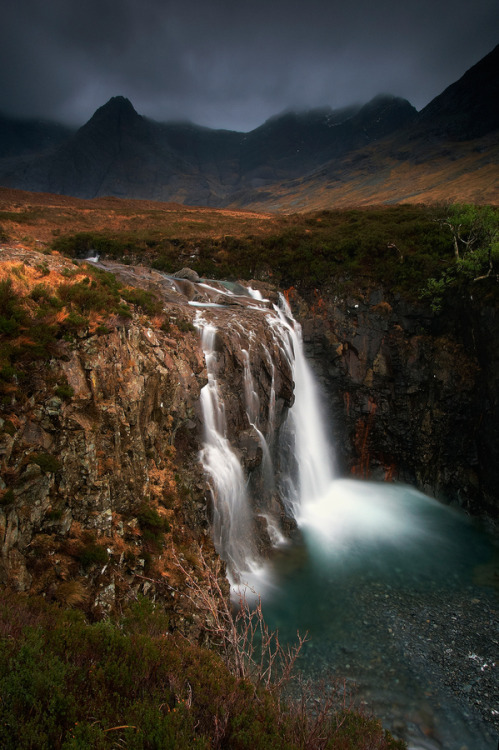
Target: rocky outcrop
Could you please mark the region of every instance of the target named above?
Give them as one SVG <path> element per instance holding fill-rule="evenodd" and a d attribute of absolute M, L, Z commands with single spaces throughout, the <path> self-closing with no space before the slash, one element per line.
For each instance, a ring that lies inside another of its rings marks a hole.
<path fill-rule="evenodd" d="M 474 514 L 497 515 L 497 496 L 499 457 L 497 362 L 499 352 L 497 315 L 493 309 L 457 309 L 437 320 L 419 305 L 411 304 L 380 289 L 371 290 L 341 298 L 329 290 L 317 290 L 304 302 L 295 297 L 295 303 L 300 312 L 308 354 L 319 377 L 332 414 L 332 430 L 341 470 L 360 477 L 407 482 L 448 503 L 457 504 Z"/>
<path fill-rule="evenodd" d="M 1 581 L 17 589 L 42 593 L 65 602 L 67 598 L 87 604 L 97 615 L 119 605 L 123 600 L 154 587 L 154 579 L 176 582 L 169 548 L 176 537 L 182 536 L 180 548 L 185 551 L 206 537 L 204 478 L 195 463 L 198 425 L 196 410 L 202 385 L 204 365 L 195 333 L 168 335 L 135 319 L 102 335 L 87 335 L 66 349 L 61 359 L 46 362 L 46 377 L 42 388 L 28 402 L 5 409 L 1 422 L 2 486 L 5 490 L 0 511 L 0 527 L 2 536 Z M 68 398 L 55 395 L 52 383 L 66 381 Z"/>
<path fill-rule="evenodd" d="M 162 314 L 146 316 L 137 303 L 126 318 L 109 314 L 105 320 L 78 329 L 77 335 L 58 340 L 56 351 L 32 365 L 29 392 L 14 388 L 4 396 L 0 420 L 0 535 L 1 541 L 0 582 L 17 590 L 43 594 L 64 603 L 82 606 L 95 617 L 105 615 L 139 593 L 170 600 L 173 621 L 186 621 L 185 602 L 179 599 L 183 583 L 177 563 L 192 569 L 199 567 L 199 545 L 207 561 L 214 555 L 209 526 L 211 494 L 198 457 L 203 438 L 199 395 L 208 378 L 195 320 L 200 311 L 221 329 L 217 338 L 217 368 L 225 402 L 228 431 L 250 480 L 257 486 L 262 462 L 261 444 L 248 416 L 244 381 L 247 364 L 241 349 L 245 347 L 255 359 L 252 367 L 262 430 L 268 431 L 269 400 L 272 394 L 276 433 L 292 399 L 293 386 L 288 365 L 273 342 L 264 311 L 253 309 L 256 301 L 247 294 L 230 296 L 222 285 L 203 287 L 185 278 L 174 280 L 147 269 L 107 264 L 122 282 L 151 290 L 162 299 Z M 30 290 L 43 284 L 52 292 L 62 280 L 85 278 L 85 266 L 79 272 L 71 261 L 58 257 L 5 249 L 0 259 L 0 272 L 17 269 L 18 291 L 31 306 Z M 268 544 L 268 533 L 262 523 L 259 535 L 261 548 Z"/>

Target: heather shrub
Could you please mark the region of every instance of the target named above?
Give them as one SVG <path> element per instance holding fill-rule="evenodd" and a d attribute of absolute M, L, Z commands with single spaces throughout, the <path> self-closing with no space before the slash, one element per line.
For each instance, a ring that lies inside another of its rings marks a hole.
<path fill-rule="evenodd" d="M 109 309 L 114 309 L 119 302 L 119 293 L 95 282 L 91 284 L 84 281 L 72 284 L 68 283 L 62 284 L 58 287 L 58 294 L 61 300 L 67 305 L 73 305 L 76 309 L 87 313 L 92 310 L 103 311 Z"/>
<path fill-rule="evenodd" d="M 77 558 L 84 569 L 86 569 L 94 565 L 105 565 L 108 561 L 108 555 L 105 548 L 94 541 L 90 541 L 79 550 L 77 554 Z"/>
<path fill-rule="evenodd" d="M 143 599 L 132 605 L 118 623 L 106 622 L 87 624 L 79 610 L 64 610 L 39 599 L 4 592 L 0 596 L 0 744 L 6 750 L 110 750 L 121 746 L 133 750 L 310 750 L 401 750 L 404 746 L 383 732 L 378 721 L 350 712 L 333 715 L 330 735 L 314 735 L 314 717 L 305 720 L 299 708 L 290 710 L 263 689 L 256 689 L 249 681 L 233 676 L 215 653 L 192 644 L 166 630 L 167 622 L 159 604 L 146 603 Z"/>
<path fill-rule="evenodd" d="M 136 514 L 142 534 L 143 541 L 148 552 L 156 552 L 161 546 L 164 532 L 169 531 L 169 524 L 166 518 L 162 518 L 158 513 L 157 509 L 143 502 L 137 510 Z"/>
<path fill-rule="evenodd" d="M 121 296 L 128 302 L 142 309 L 143 312 L 151 316 L 161 312 L 163 307 L 161 302 L 156 295 L 151 292 L 150 291 L 138 288 L 130 288 L 121 291 Z"/>
<path fill-rule="evenodd" d="M 112 257 L 119 257 L 133 248 L 129 240 L 112 237 L 102 233 L 80 232 L 74 235 L 57 236 L 52 243 L 52 249 L 70 257 L 83 258 L 96 254 Z"/>

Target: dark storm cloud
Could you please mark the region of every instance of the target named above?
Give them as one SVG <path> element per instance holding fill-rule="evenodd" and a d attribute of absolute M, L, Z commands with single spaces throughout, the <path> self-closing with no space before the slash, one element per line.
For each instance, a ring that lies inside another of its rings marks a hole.
<path fill-rule="evenodd" d="M 265 0 L 239 4 L 223 0 L 175 0 L 79 0 L 5 0 L 3 9 L 0 42 L 0 111 L 21 116 L 35 116 L 81 123 L 112 95 L 128 95 L 139 112 L 159 120 L 188 119 L 201 124 L 246 130 L 256 126 L 272 115 L 288 107 L 339 106 L 366 101 L 381 91 L 407 97 L 419 109 L 495 46 L 499 24 L 499 5 L 496 0 L 437 0 L 354 0 L 345 3 L 332 0 Z"/>

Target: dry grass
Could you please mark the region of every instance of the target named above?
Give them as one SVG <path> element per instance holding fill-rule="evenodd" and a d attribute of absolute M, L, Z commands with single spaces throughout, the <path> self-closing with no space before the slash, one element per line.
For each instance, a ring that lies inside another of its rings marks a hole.
<path fill-rule="evenodd" d="M 55 236 L 104 230 L 114 233 L 154 234 L 162 239 L 176 238 L 187 239 L 200 236 L 217 238 L 226 235 L 239 237 L 251 234 L 258 236 L 272 233 L 281 220 L 273 214 L 239 210 L 190 207 L 169 203 L 111 198 L 85 200 L 65 196 L 28 192 L 0 187 L 0 225 L 9 238 L 8 244 L 17 243 L 26 248 L 42 250 L 50 245 Z"/>
<path fill-rule="evenodd" d="M 62 283 L 68 283 L 68 277 L 63 275 L 60 271 L 71 269 L 71 283 L 78 283 L 88 276 L 83 265 L 81 268 L 70 265 L 66 260 L 63 264 L 59 264 L 61 269 L 55 268 L 53 259 L 49 258 L 44 263 L 44 257 L 38 254 L 26 259 L 28 262 L 19 263 L 18 261 L 6 259 L 0 255 L 0 281 L 11 278 L 15 294 L 25 298 L 37 284 L 42 284 L 52 295 Z"/>
<path fill-rule="evenodd" d="M 55 591 L 54 598 L 64 606 L 72 607 L 80 605 L 86 602 L 89 596 L 84 584 L 81 581 L 73 579 L 60 584 Z"/>

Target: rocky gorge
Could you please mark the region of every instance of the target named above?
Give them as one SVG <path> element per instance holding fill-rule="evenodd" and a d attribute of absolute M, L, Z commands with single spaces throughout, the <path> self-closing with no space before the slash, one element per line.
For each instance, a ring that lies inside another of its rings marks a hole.
<path fill-rule="evenodd" d="M 497 516 L 497 477 L 499 436 L 497 432 L 498 401 L 496 376 L 498 328 L 497 311 L 493 306 L 456 305 L 444 316 L 435 316 L 419 303 L 411 302 L 380 287 L 341 297 L 333 291 L 317 289 L 308 295 L 307 301 L 296 299 L 303 328 L 307 354 L 322 384 L 331 411 L 332 429 L 342 471 L 359 477 L 407 482 L 443 502 L 461 507 L 473 515 Z"/>
<path fill-rule="evenodd" d="M 265 555 L 270 546 L 268 512 L 286 534 L 292 526 L 278 493 L 262 491 L 263 452 L 259 434 L 279 433 L 293 399 L 292 372 L 261 312 L 241 286 L 231 298 L 217 282 L 202 285 L 185 277 L 173 281 L 151 269 L 108 262 L 104 265 L 127 285 L 152 291 L 161 298 L 161 313 L 147 316 L 137 304 L 128 317 L 101 314 L 74 334 L 60 338 L 47 361 L 31 363 L 30 383 L 17 390 L 4 384 L 2 415 L 2 583 L 18 589 L 85 604 L 99 614 L 111 611 L 122 599 L 141 591 L 156 595 L 159 580 L 174 587 L 179 581 L 171 557 L 171 542 L 179 545 L 195 564 L 197 544 L 212 548 L 209 530 L 213 512 L 209 488 L 198 458 L 202 443 L 201 388 L 207 383 L 206 368 L 195 323 L 201 311 L 217 324 L 217 372 L 224 399 L 227 430 L 250 484 L 257 546 Z M 359 477 L 403 481 L 468 512 L 493 518 L 497 508 L 497 450 L 496 317 L 493 309 L 485 309 L 452 328 L 380 289 L 341 298 L 320 289 L 305 297 L 290 289 L 286 294 L 302 323 L 306 352 L 322 384 L 340 471 Z M 4 247 L 1 258 L 3 274 L 11 274 L 20 293 L 27 296 L 37 284 L 48 283 L 55 289 L 72 272 L 75 284 L 88 277 L 84 263 Z M 250 355 L 260 425 L 252 424 L 244 397 L 244 375 Z M 255 281 L 268 299 L 276 300 L 276 290 Z"/>
<path fill-rule="evenodd" d="M 195 322 L 199 308 L 189 305 L 194 299 L 216 318 L 221 330 L 217 340 L 229 435 L 238 447 L 246 471 L 253 474 L 262 461 L 262 450 L 241 398 L 243 373 L 242 334 L 268 341 L 264 351 L 258 350 L 258 396 L 262 414 L 268 414 L 271 386 L 276 434 L 294 395 L 289 366 L 274 350 L 273 336 L 260 312 L 251 309 L 251 296 L 233 297 L 233 303 L 225 306 L 223 287 L 204 289 L 185 278 L 173 283 L 156 271 L 109 264 L 109 269 L 126 282 L 150 289 L 161 296 L 160 315 L 145 316 L 138 305 L 126 316 L 101 314 L 74 335 L 59 339 L 46 362 L 30 362 L 28 379 L 23 375 L 20 388 L 4 379 L 1 429 L 2 465 L 2 583 L 17 590 L 43 594 L 58 601 L 84 606 L 99 618 L 139 593 L 172 598 L 181 581 L 171 556 L 173 545 L 184 563 L 196 567 L 196 551 L 202 544 L 206 557 L 214 554 L 208 525 L 212 516 L 207 482 L 198 459 L 202 433 L 199 395 L 208 378 Z M 13 277 L 16 290 L 26 299 L 38 283 L 54 289 L 72 272 L 75 285 L 87 278 L 86 267 L 62 258 L 3 249 L 2 270 Z M 263 519 L 259 519 L 260 547 L 270 546 Z M 285 514 L 273 495 L 273 513 Z"/>
<path fill-rule="evenodd" d="M 192 599 L 192 581 L 202 581 L 221 553 L 231 583 L 249 551 L 252 565 L 262 566 L 286 537 L 296 538 L 296 524 L 286 499 L 282 439 L 298 388 L 292 359 L 296 354 L 280 340 L 291 324 L 290 312 L 274 313 L 280 291 L 266 281 L 224 282 L 201 279 L 189 268 L 170 276 L 149 267 L 96 258 L 86 261 L 5 245 L 0 255 L 2 334 L 2 375 L 0 522 L 2 538 L 1 586 L 83 610 L 92 621 L 116 616 L 141 595 L 162 603 L 168 613 L 169 627 L 193 640 L 208 639 L 209 621 Z M 497 355 L 496 316 L 493 306 L 456 306 L 452 314 L 435 316 L 420 304 L 375 286 L 344 290 L 325 286 L 282 291 L 300 324 L 306 353 L 321 387 L 321 409 L 335 448 L 335 475 L 405 483 L 483 519 L 491 528 L 497 515 Z M 469 596 L 476 605 L 468 618 L 478 636 L 465 641 L 488 668 L 470 683 L 471 706 L 454 679 L 452 689 L 485 737 L 491 736 L 491 649 L 483 649 L 485 628 L 494 622 L 492 598 L 473 583 L 461 594 L 422 594 L 415 576 L 415 590 L 409 599 L 388 589 L 387 603 L 400 602 L 398 615 L 379 606 L 368 622 L 376 644 L 386 614 L 390 636 L 419 609 L 437 623 L 445 623 L 456 595 L 464 613 Z M 204 398 L 210 386 L 213 404 L 218 403 L 218 439 L 228 442 L 241 470 L 246 516 L 238 506 L 229 508 L 229 525 L 218 520 L 225 452 L 211 465 Z M 450 695 L 431 665 L 440 643 L 433 640 L 434 652 L 418 651 L 403 625 L 400 641 L 412 667 L 425 670 L 435 684 L 435 695 Z M 358 600 L 377 602 L 381 584 L 372 585 L 366 568 L 358 579 L 355 594 L 345 593 L 345 611 Z M 419 718 L 411 735 L 401 710 L 388 706 L 389 727 L 403 738 L 422 731 Z M 479 586 L 497 586 L 497 570 L 493 561 L 481 566 Z M 465 674 L 470 657 L 456 649 L 455 675 Z M 322 671 L 322 646 L 314 647 L 311 670 Z M 345 646 L 347 666 L 337 657 L 340 672 L 355 663 L 355 653 Z M 455 649 L 451 635 L 442 626 L 442 648 Z M 230 589 L 223 574 L 219 591 L 227 597 Z"/>

